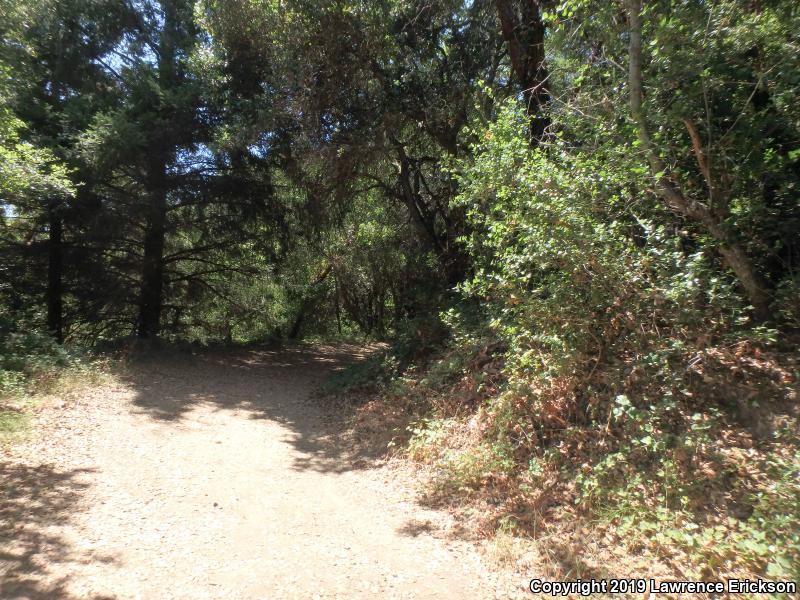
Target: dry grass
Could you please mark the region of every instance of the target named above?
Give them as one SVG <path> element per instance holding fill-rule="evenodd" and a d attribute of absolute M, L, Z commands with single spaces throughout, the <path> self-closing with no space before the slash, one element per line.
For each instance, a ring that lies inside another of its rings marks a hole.
<path fill-rule="evenodd" d="M 116 380 L 115 367 L 111 360 L 96 360 L 89 364 L 84 364 L 41 372 L 31 379 L 23 389 L 0 395 L 0 444 L 11 444 L 26 438 L 34 423 L 37 412 L 52 404 L 68 402 L 88 388 L 106 385 Z"/>

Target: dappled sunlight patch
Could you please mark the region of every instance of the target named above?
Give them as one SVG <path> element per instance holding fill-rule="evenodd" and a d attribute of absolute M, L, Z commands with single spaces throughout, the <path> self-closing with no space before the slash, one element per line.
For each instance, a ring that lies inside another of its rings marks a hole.
<path fill-rule="evenodd" d="M 75 516 L 85 509 L 85 495 L 91 488 L 89 479 L 95 471 L 88 469 L 66 469 L 46 464 L 32 465 L 17 462 L 7 461 L 0 464 L 0 545 L 3 549 L 0 555 L 3 561 L 3 573 L 2 592 L 4 597 L 45 598 L 63 598 L 67 600 L 80 597 L 72 592 L 71 579 L 66 573 L 71 565 L 97 563 L 112 565 L 117 562 L 116 556 L 91 548 L 82 547 L 64 533 L 62 528 L 71 524 Z"/>

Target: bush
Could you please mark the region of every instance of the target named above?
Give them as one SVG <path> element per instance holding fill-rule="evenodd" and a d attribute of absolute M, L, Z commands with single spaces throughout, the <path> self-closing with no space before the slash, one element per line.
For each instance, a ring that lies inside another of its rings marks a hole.
<path fill-rule="evenodd" d="M 511 102 L 479 138 L 472 160 L 460 165 L 461 192 L 457 201 L 467 214 L 471 234 L 461 240 L 476 264 L 474 275 L 459 288 L 465 299 L 439 316 L 448 333 L 401 377 L 402 395 L 424 409 L 410 429 L 410 457 L 434 466 L 433 492 L 446 501 L 491 493 L 503 501 L 490 513 L 495 525 L 509 519 L 537 530 L 561 527 L 560 538 L 576 518 L 608 532 L 632 553 L 642 553 L 680 573 L 704 576 L 726 574 L 792 577 L 798 563 L 797 474 L 797 439 L 777 436 L 775 422 L 798 424 L 791 407 L 796 395 L 794 354 L 780 350 L 785 338 L 779 329 L 753 324 L 733 277 L 720 269 L 712 245 L 700 232 L 684 229 L 671 213 L 655 209 L 640 167 L 627 158 L 624 149 L 607 143 L 586 154 L 559 137 L 540 148 L 531 148 L 524 111 Z M 791 321 L 790 283 L 776 305 L 786 307 L 781 325 Z"/>
<path fill-rule="evenodd" d="M 31 385 L 56 376 L 58 372 L 69 367 L 77 367 L 82 364 L 78 355 L 68 350 L 63 346 L 56 343 L 51 336 L 36 330 L 32 323 L 33 319 L 5 312 L 0 312 L 0 396 L 7 396 L 22 393 Z"/>

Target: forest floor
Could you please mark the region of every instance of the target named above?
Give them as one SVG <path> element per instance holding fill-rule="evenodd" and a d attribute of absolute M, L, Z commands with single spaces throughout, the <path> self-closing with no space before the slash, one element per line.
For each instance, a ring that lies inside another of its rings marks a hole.
<path fill-rule="evenodd" d="M 304 598 L 472 598 L 476 599 L 525 597 L 526 580 L 493 564 L 445 512 L 422 507 L 416 501 L 413 477 L 400 461 L 386 459 L 384 447 L 360 443 L 348 428 L 350 409 L 315 392 L 332 372 L 365 355 L 363 350 L 342 345 L 274 351 L 253 349 L 164 354 L 131 364 L 116 381 L 63 397 L 53 397 L 38 407 L 34 427 L 26 439 L 0 448 L 0 599 Z"/>

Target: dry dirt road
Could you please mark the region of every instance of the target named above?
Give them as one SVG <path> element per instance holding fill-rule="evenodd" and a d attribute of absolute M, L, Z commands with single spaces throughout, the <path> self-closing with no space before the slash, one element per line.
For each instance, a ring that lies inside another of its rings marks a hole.
<path fill-rule="evenodd" d="M 31 438 L 0 449 L 0 598 L 7 599 L 258 599 L 303 598 L 482 599 L 516 597 L 523 582 L 492 570 L 470 542 L 443 534 L 446 515 L 416 505 L 413 491 L 398 471 L 340 442 L 342 419 L 313 391 L 336 369 L 359 356 L 355 348 L 317 347 L 276 352 L 254 350 L 165 357 L 139 364 L 119 383 L 102 385 L 66 400 L 55 399 L 40 410 Z"/>

